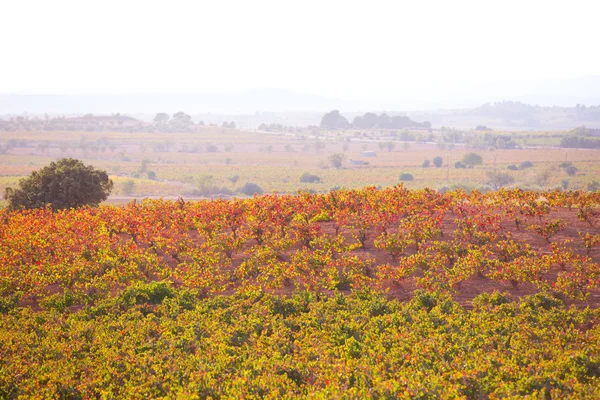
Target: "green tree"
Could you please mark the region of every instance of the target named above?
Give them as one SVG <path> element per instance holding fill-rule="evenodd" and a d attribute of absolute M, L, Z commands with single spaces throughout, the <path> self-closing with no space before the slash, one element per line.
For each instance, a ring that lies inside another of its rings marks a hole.
<path fill-rule="evenodd" d="M 191 122 L 191 116 L 181 111 L 174 114 L 171 122 L 174 123 L 187 124 Z"/>
<path fill-rule="evenodd" d="M 32 173 L 29 177 L 20 180 L 18 189 L 6 188 L 4 197 L 8 200 L 10 209 L 24 209 L 40 208 L 49 205 L 55 210 L 80 207 L 86 205 L 97 205 L 108 197 L 114 185 L 105 171 L 95 169 L 90 165 L 86 166 L 79 160 L 68 158 L 64 158 Z"/>
<path fill-rule="evenodd" d="M 168 114 L 164 113 L 157 113 L 154 119 L 154 122 L 158 124 L 160 124 L 168 122 L 170 118 Z"/>
<path fill-rule="evenodd" d="M 350 124 L 347 119 L 340 114 L 339 110 L 334 110 L 329 113 L 326 113 L 322 118 L 320 125 L 322 128 L 331 129 L 340 129 L 349 128 Z"/>
<path fill-rule="evenodd" d="M 476 165 L 480 165 L 484 162 L 482 158 L 479 154 L 475 153 L 468 153 L 463 156 L 462 160 L 461 160 L 464 165 L 470 168 L 474 167 Z"/>
<path fill-rule="evenodd" d="M 443 158 L 439 156 L 437 156 L 433 158 L 433 163 L 436 168 L 438 168 L 442 167 L 443 163 Z"/>

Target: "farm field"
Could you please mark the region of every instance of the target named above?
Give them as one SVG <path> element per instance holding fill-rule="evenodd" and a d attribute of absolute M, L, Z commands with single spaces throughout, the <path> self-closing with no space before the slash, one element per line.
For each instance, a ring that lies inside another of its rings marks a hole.
<path fill-rule="evenodd" d="M 49 397 L 333 398 L 596 398 L 600 393 L 600 195 L 584 191 L 542 191 L 503 190 L 488 193 L 456 191 L 410 190 L 401 185 L 379 190 L 373 187 L 320 194 L 268 195 L 246 199 L 186 201 L 147 200 L 112 206 L 52 212 L 48 209 L 0 213 L 0 392 L 4 398 Z"/>
<path fill-rule="evenodd" d="M 546 146 L 545 140 L 555 139 L 561 132 L 523 133 L 515 141 L 528 146 L 521 149 L 489 150 L 474 149 L 464 145 L 406 142 L 395 139 L 389 132 L 324 131 L 298 133 L 273 133 L 210 127 L 205 127 L 194 133 L 50 132 L 22 131 L 1 133 L 1 142 L 12 145 L 0 158 L 0 193 L 6 187 L 17 185 L 18 179 L 60 157 L 73 157 L 107 171 L 116 183 L 111 202 L 123 203 L 132 198 L 159 197 L 176 198 L 180 196 L 188 199 L 219 196 L 245 196 L 239 191 L 247 183 L 256 183 L 264 192 L 294 193 L 300 189 L 323 193 L 335 188 L 359 188 L 370 185 L 388 187 L 398 184 L 401 173 L 412 174 L 412 180 L 403 182 L 407 187 L 417 189 L 428 187 L 445 189 L 459 187 L 470 189 L 490 190 L 489 172 L 505 172 L 515 180 L 510 186 L 533 190 L 541 190 L 559 187 L 569 189 L 585 189 L 600 177 L 600 150 L 547 147 L 530 147 L 535 144 Z M 454 166 L 469 151 L 481 155 L 483 163 L 473 168 L 461 169 Z M 340 168 L 334 168 L 330 159 L 333 154 L 341 154 L 344 159 Z M 559 165 L 568 161 L 578 170 L 571 176 Z M 303 173 L 315 174 L 320 180 L 313 182 L 300 182 Z M 524 162 L 532 163 L 527 169 L 509 171 L 508 166 L 519 165 Z M 436 157 L 442 157 L 442 166 L 436 169 L 431 162 Z M 366 151 L 376 153 L 372 158 L 360 154 Z M 350 164 L 350 160 L 369 164 L 360 166 Z M 426 160 L 430 161 L 430 167 L 422 167 Z M 382 147 L 389 143 L 392 151 Z"/>

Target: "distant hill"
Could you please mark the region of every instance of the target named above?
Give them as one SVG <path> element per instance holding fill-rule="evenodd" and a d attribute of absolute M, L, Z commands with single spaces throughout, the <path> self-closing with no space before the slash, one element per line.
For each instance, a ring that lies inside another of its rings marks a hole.
<path fill-rule="evenodd" d="M 147 122 L 152 121 L 156 113 L 163 112 L 170 114 L 180 111 L 190 114 L 196 122 L 217 123 L 234 120 L 240 128 L 255 128 L 262 124 L 280 124 L 286 126 L 318 125 L 323 114 L 335 110 L 343 110 L 342 115 L 350 120 L 367 112 L 407 116 L 419 122 L 430 121 L 433 127 L 450 126 L 461 128 L 472 128 L 478 125 L 485 125 L 495 129 L 568 129 L 583 125 L 600 129 L 599 109 L 600 101 L 600 75 L 578 78 L 513 81 L 421 88 L 383 88 L 376 94 L 361 95 L 358 91 L 354 99 L 327 97 L 284 89 L 260 88 L 218 93 L 190 93 L 106 94 L 0 94 L 0 118 L 12 115 L 38 115 L 81 116 L 85 114 L 105 114 L 126 113 Z"/>
<path fill-rule="evenodd" d="M 568 129 L 580 126 L 586 126 L 592 128 L 600 128 L 600 105 L 594 106 L 578 105 L 574 107 L 541 106 L 512 101 L 501 101 L 503 102 L 487 103 L 475 108 L 455 110 L 444 110 L 408 113 L 412 117 L 431 121 L 433 126 L 447 126 L 465 128 L 472 128 L 478 125 L 485 125 L 489 127 L 501 129 L 534 129 L 538 130 L 551 129 Z"/>

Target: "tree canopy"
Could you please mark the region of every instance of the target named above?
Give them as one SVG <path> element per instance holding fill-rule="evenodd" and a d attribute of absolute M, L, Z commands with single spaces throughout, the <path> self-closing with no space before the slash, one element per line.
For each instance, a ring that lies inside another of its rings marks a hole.
<path fill-rule="evenodd" d="M 431 123 L 427 121 L 420 123 L 412 120 L 406 116 L 399 115 L 391 117 L 384 113 L 378 115 L 369 111 L 362 116 L 356 116 L 350 124 L 347 119 L 341 115 L 338 110 L 334 110 L 323 116 L 321 123 L 321 128 L 336 129 L 354 128 L 357 129 L 370 129 L 377 128 L 388 129 L 419 128 L 423 128 L 427 129 L 431 128 Z"/>
<path fill-rule="evenodd" d="M 483 159 L 482 158 L 479 154 L 471 152 L 464 155 L 461 161 L 466 166 L 470 168 L 471 168 L 476 165 L 479 165 L 483 163 Z"/>
<path fill-rule="evenodd" d="M 97 205 L 108 197 L 114 185 L 105 171 L 95 169 L 90 165 L 86 166 L 80 160 L 69 158 L 64 158 L 34 172 L 28 177 L 20 180 L 18 189 L 6 188 L 4 197 L 9 201 L 9 208 L 14 210 L 23 208 L 27 209 L 44 207 L 48 205 L 55 210 L 80 207 L 86 205 Z"/>
<path fill-rule="evenodd" d="M 334 110 L 325 114 L 322 118 L 320 125 L 322 128 L 333 129 L 342 129 L 350 127 L 350 124 L 346 118 L 340 114 L 339 110 Z"/>

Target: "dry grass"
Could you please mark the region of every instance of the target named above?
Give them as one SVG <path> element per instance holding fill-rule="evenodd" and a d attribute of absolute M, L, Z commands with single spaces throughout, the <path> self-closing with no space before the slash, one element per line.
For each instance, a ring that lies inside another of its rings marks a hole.
<path fill-rule="evenodd" d="M 276 135 L 208 127 L 203 132 L 191 134 L 142 133 L 24 132 L 5 133 L 4 140 L 16 139 L 28 141 L 28 147 L 14 148 L 7 154 L 0 156 L 0 189 L 14 184 L 22 177 L 58 158 L 74 157 L 108 171 L 117 183 L 114 195 L 120 195 L 122 180 L 135 179 L 135 196 L 176 196 L 188 193 L 193 189 L 199 177 L 212 176 L 212 183 L 234 190 L 247 182 L 256 182 L 266 191 L 291 192 L 301 189 L 326 191 L 335 186 L 354 188 L 371 185 L 389 186 L 397 184 L 401 172 L 411 173 L 415 180 L 405 183 L 409 188 L 436 187 L 458 183 L 473 187 L 486 185 L 487 173 L 495 169 L 513 175 L 520 186 L 540 187 L 536 178 L 545 170 L 552 170 L 550 180 L 544 184 L 545 188 L 558 186 L 567 178 L 569 188 L 583 188 L 593 180 L 600 180 L 600 150 L 584 150 L 552 148 L 531 148 L 520 150 L 473 150 L 460 145 L 451 150 L 441 150 L 435 145 L 397 142 L 394 151 L 381 150 L 376 141 L 357 137 L 350 133 L 351 141 L 347 143 L 338 131 L 318 140 L 326 146 L 320 151 L 315 150 L 316 139 L 298 135 Z M 333 169 L 328 159 L 333 153 L 343 153 L 347 159 L 358 159 L 369 162 L 368 166 Z M 456 169 L 453 164 L 472 150 L 482 156 L 484 164 L 473 169 Z M 142 160 L 149 160 L 148 168 L 157 173 L 158 181 L 131 177 L 140 167 Z M 580 170 L 576 176 L 570 177 L 557 166 L 565 160 L 571 161 Z M 304 171 L 321 176 L 321 183 L 308 184 L 300 183 L 299 178 Z M 532 161 L 535 167 L 522 171 L 508 171 L 506 166 L 524 161 Z M 424 160 L 431 160 L 437 156 L 442 157 L 445 165 L 441 168 L 420 168 Z M 363 157 L 359 154 L 364 150 L 377 151 L 377 157 Z M 207 152 L 207 145 L 217 145 L 217 152 Z M 240 178 L 236 185 L 227 179 L 235 175 Z M 167 145 L 168 151 L 160 151 L 159 147 Z M 88 145 L 83 149 L 79 146 L 85 141 Z M 47 144 L 45 149 L 38 146 L 43 142 Z"/>

